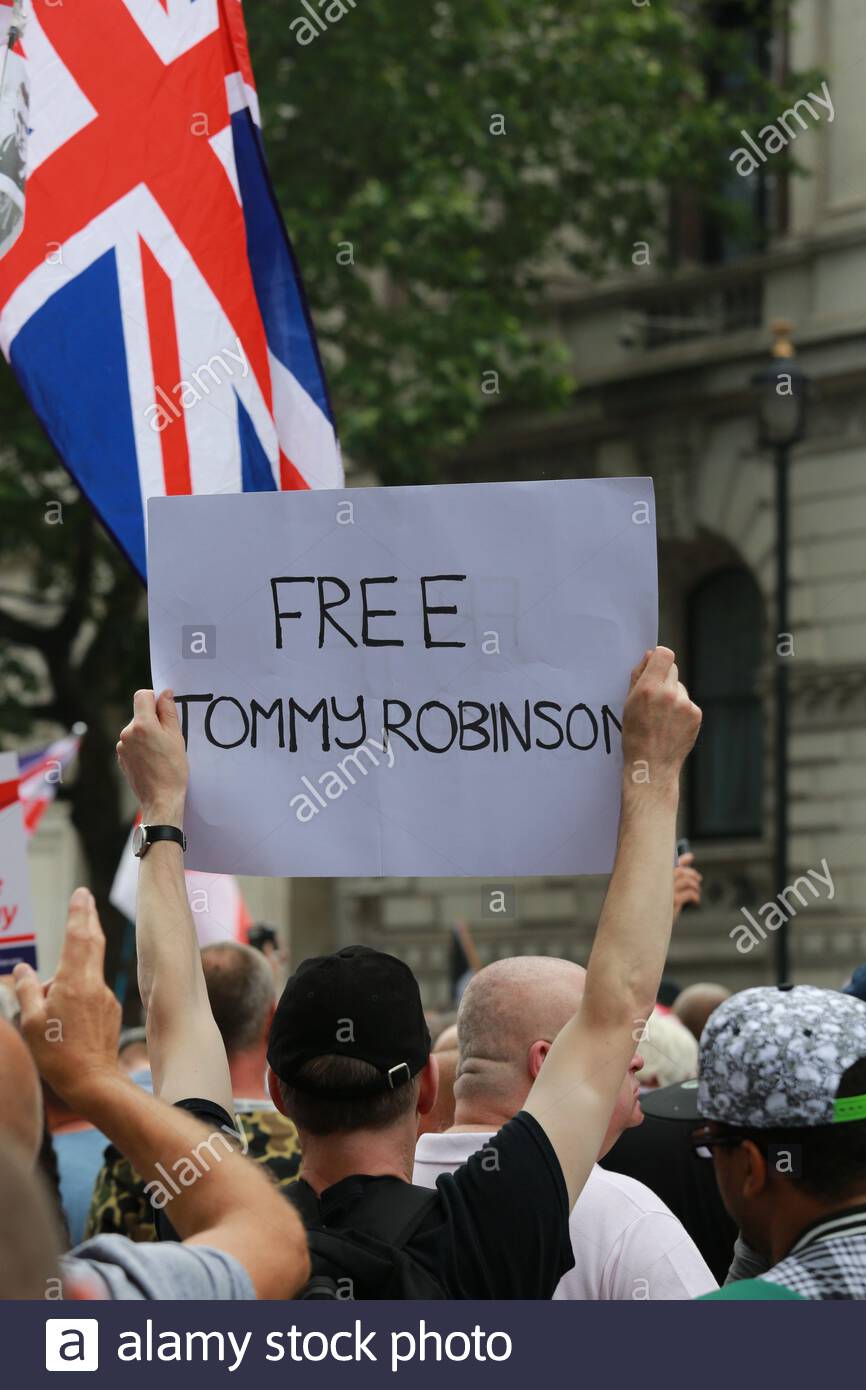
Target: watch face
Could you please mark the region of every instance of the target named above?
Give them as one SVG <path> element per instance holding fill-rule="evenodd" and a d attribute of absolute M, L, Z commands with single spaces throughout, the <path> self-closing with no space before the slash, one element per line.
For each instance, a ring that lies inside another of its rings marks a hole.
<path fill-rule="evenodd" d="M 140 858 L 146 848 L 147 844 L 144 827 L 139 824 L 134 828 L 132 845 L 134 855 Z"/>

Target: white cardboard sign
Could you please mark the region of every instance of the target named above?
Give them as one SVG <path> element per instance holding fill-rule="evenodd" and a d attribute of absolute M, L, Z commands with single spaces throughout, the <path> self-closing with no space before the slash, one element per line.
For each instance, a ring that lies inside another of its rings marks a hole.
<path fill-rule="evenodd" d="M 175 690 L 192 766 L 187 819 L 188 867 L 212 872 L 291 876 L 512 876 L 607 872 L 613 864 L 620 794 L 622 709 L 631 668 L 657 639 L 656 521 L 651 480 L 632 478 L 159 498 L 149 501 L 149 611 L 153 685 Z"/>
<path fill-rule="evenodd" d="M 36 968 L 36 946 L 26 841 L 21 804 L 18 793 L 19 761 L 15 753 L 0 753 L 0 975 L 10 974 L 17 963 L 23 961 Z"/>

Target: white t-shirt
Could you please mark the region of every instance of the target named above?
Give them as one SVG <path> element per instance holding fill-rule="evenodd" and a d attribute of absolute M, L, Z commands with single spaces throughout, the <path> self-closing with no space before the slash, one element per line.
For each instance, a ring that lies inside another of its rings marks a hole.
<path fill-rule="evenodd" d="M 650 1189 L 631 1178 L 595 1166 L 572 1212 L 569 1225 L 576 1266 L 563 1276 L 553 1296 L 558 1300 L 663 1300 L 690 1299 L 717 1289 L 713 1275 L 681 1223 Z M 433 1188 L 440 1173 L 452 1172 L 494 1137 L 491 1133 L 425 1133 L 417 1143 L 413 1182 Z"/>

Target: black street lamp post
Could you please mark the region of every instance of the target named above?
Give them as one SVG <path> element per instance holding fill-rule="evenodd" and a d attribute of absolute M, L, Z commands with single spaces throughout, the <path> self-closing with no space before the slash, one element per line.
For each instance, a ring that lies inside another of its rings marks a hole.
<path fill-rule="evenodd" d="M 793 648 L 786 652 L 779 651 L 783 641 L 789 638 L 789 469 L 791 448 L 804 437 L 809 381 L 796 362 L 791 335 L 793 324 L 778 319 L 771 325 L 775 339 L 770 363 L 753 378 L 759 413 L 759 445 L 773 454 L 775 470 L 776 554 L 776 620 L 774 686 L 776 726 L 774 756 L 774 801 L 776 822 L 775 831 L 774 876 L 777 897 L 788 887 L 788 783 L 789 707 L 788 658 Z M 789 924 L 786 920 L 776 935 L 776 977 L 779 984 L 788 982 L 790 971 Z"/>

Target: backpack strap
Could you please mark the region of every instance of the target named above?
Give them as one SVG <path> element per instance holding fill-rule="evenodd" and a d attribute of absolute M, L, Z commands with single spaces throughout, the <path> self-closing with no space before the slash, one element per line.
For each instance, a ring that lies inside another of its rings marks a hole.
<path fill-rule="evenodd" d="M 393 1181 L 375 1181 L 369 1184 L 363 1196 L 353 1209 L 346 1225 L 352 1230 L 369 1234 L 395 1249 L 403 1249 L 427 1215 L 439 1201 L 438 1191 L 394 1179 Z"/>
<path fill-rule="evenodd" d="M 302 1179 L 290 1185 L 286 1194 L 296 1208 L 307 1231 L 316 1230 L 325 1233 L 330 1231 L 353 1230 L 373 1236 L 386 1245 L 400 1249 L 406 1244 L 438 1200 L 438 1192 L 393 1178 L 370 1182 L 340 1228 L 331 1228 L 323 1221 L 320 1201 L 311 1187 Z"/>
<path fill-rule="evenodd" d="M 287 1187 L 284 1194 L 296 1209 L 304 1227 L 308 1230 L 321 1224 L 321 1212 L 320 1201 L 313 1190 L 305 1180 L 299 1179 Z"/>

